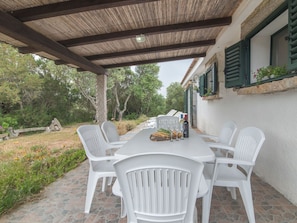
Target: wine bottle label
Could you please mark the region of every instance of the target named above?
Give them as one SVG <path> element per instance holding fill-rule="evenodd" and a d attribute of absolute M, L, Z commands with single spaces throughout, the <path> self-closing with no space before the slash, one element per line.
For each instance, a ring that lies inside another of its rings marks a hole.
<path fill-rule="evenodd" d="M 188 138 L 189 136 L 189 130 L 188 121 L 187 122 L 185 119 L 183 128 L 184 132 L 183 131 L 184 138 Z"/>

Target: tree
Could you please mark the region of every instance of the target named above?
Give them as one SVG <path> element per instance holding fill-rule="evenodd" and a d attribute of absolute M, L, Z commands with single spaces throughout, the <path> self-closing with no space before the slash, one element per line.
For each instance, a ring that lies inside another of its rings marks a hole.
<path fill-rule="evenodd" d="M 159 94 L 157 94 L 153 96 L 150 110 L 147 114 L 147 116 L 151 117 L 156 116 L 160 114 L 165 114 L 166 108 L 166 100 L 163 95 Z"/>
<path fill-rule="evenodd" d="M 53 61 L 48 60 L 39 57 L 38 62 L 39 67 L 38 71 L 41 78 L 43 79 L 44 83 L 42 90 L 42 93 L 38 102 L 31 109 L 33 112 L 37 107 L 44 114 L 38 117 L 39 120 L 43 120 L 43 123 L 49 123 L 53 118 L 57 118 L 64 124 L 75 121 L 80 121 L 89 120 L 93 117 L 94 111 L 89 105 L 90 104 L 82 95 L 77 85 L 76 86 L 75 78 L 80 78 L 82 74 L 78 73 L 76 70 L 64 65 L 55 65 Z"/>
<path fill-rule="evenodd" d="M 96 118 L 99 110 L 98 105 L 97 93 L 101 82 L 98 83 L 98 76 L 89 72 L 77 72 L 77 70 L 64 65 L 57 66 L 53 61 L 37 56 L 20 54 L 16 49 L 4 44 L 0 44 L 0 112 L 2 117 L 8 118 L 10 117 L 17 121 L 20 127 L 27 127 L 44 126 L 48 125 L 53 118 L 58 118 L 63 125 L 75 121 L 83 121 L 87 118 L 93 118 L 96 111 Z M 113 69 L 109 71 L 107 95 L 108 108 L 110 117 L 115 118 L 122 119 L 124 114 L 128 114 L 132 117 L 137 117 L 142 114 L 153 116 L 164 112 L 165 104 L 165 98 L 157 93 L 162 84 L 158 77 L 159 67 L 155 64 L 136 66 L 135 72 L 128 67 Z"/>
<path fill-rule="evenodd" d="M 98 108 L 97 109 L 96 98 L 96 74 L 89 72 L 74 72 L 71 77 L 76 87 L 84 98 L 88 100 L 92 106 L 93 111 L 95 112 Z"/>
<path fill-rule="evenodd" d="M 6 44 L 0 44 L 0 92 L 1 110 L 5 113 L 9 113 L 13 110 L 19 109 L 15 106 L 18 105 L 20 110 L 23 110 L 24 106 L 29 104 L 35 99 L 39 97 L 41 93 L 42 81 L 39 76 L 36 72 L 37 65 L 32 55 L 25 55 L 21 54 L 14 48 Z"/>
<path fill-rule="evenodd" d="M 131 116 L 136 117 L 142 114 L 149 115 L 154 115 L 159 114 L 164 112 L 165 104 L 165 98 L 158 94 L 158 90 L 162 87 L 162 82 L 158 78 L 159 67 L 155 64 L 148 64 L 144 65 L 136 66 L 134 73 L 130 67 L 113 69 L 109 70 L 110 75 L 108 77 L 108 94 L 107 92 L 108 101 L 109 115 L 112 119 L 117 117 L 120 121 L 123 117 L 124 113 L 128 114 Z"/>
<path fill-rule="evenodd" d="M 9 113 L 13 106 L 19 103 L 20 102 L 19 91 L 19 90 L 14 88 L 10 82 L 3 82 L 1 83 L 0 84 L 0 98 L 1 104 L 0 104 L 2 112 L 5 113 Z"/>
<path fill-rule="evenodd" d="M 152 99 L 156 99 L 157 95 L 158 95 L 158 91 L 162 86 L 162 82 L 158 79 L 159 67 L 157 64 L 147 64 L 145 65 L 141 65 L 136 67 L 135 71 L 138 78 L 134 88 L 134 95 L 138 98 L 140 99 L 141 104 L 137 104 L 140 109 L 140 113 L 143 114 L 149 114 L 153 107 L 156 106 L 155 101 Z"/>
<path fill-rule="evenodd" d="M 133 85 L 136 81 L 136 77 L 134 72 L 132 71 L 130 67 L 125 67 L 121 68 L 111 69 L 109 71 L 110 74 L 108 78 L 108 90 L 110 91 L 109 95 L 112 97 L 107 101 L 114 107 L 111 107 L 113 115 L 112 119 L 113 118 L 116 118 L 116 114 L 118 114 L 118 120 L 121 121 L 123 117 L 124 112 L 127 110 L 127 104 L 131 96 L 134 89 Z"/>
<path fill-rule="evenodd" d="M 178 82 L 173 82 L 175 83 L 171 83 L 167 88 L 166 109 L 168 111 L 172 109 L 177 109 L 175 110 L 183 111 L 184 103 L 184 91 L 182 87 Z"/>

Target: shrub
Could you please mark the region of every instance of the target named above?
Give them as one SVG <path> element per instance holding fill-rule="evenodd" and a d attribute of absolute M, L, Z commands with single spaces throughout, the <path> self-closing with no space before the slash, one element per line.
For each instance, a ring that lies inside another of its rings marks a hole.
<path fill-rule="evenodd" d="M 126 114 L 125 117 L 126 120 L 135 120 L 140 116 L 136 113 L 129 113 L 131 114 Z"/>
<path fill-rule="evenodd" d="M 40 192 L 40 190 L 60 177 L 65 173 L 79 165 L 86 158 L 84 150 L 80 149 L 73 149 L 65 151 L 59 154 L 56 150 L 54 153 L 49 152 L 46 148 L 38 146 L 31 147 L 31 152 L 20 159 L 0 164 L 0 215 L 16 204 L 22 201 L 29 196 Z"/>
<path fill-rule="evenodd" d="M 10 116 L 3 116 L 5 117 L 0 117 L 0 127 L 1 125 L 0 130 L 2 132 L 6 132 L 9 127 L 16 127 L 18 124 L 17 120 L 14 118 Z"/>
<path fill-rule="evenodd" d="M 117 121 L 113 123 L 117 126 L 117 128 L 119 135 L 123 135 L 134 128 L 138 125 L 136 120 L 126 120 L 122 121 Z"/>

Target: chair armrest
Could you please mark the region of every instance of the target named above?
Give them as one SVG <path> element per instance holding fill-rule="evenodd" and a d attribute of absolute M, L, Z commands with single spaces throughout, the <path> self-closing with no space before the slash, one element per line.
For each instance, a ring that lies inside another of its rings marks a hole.
<path fill-rule="evenodd" d="M 106 156 L 98 157 L 92 156 L 88 158 L 92 161 L 106 161 L 113 160 L 117 160 L 120 158 L 113 156 Z"/>
<path fill-rule="evenodd" d="M 254 166 L 255 164 L 256 163 L 242 160 L 238 160 L 231 158 L 227 158 L 223 157 L 221 158 L 217 158 L 216 161 L 216 165 L 221 164 L 232 164 L 239 165 Z"/>
<path fill-rule="evenodd" d="M 209 147 L 219 149 L 225 150 L 229 151 L 234 152 L 235 148 L 227 145 L 226 144 L 211 142 L 209 142 L 207 143 Z"/>
<path fill-rule="evenodd" d="M 110 142 L 111 145 L 123 145 L 129 141 L 117 141 L 115 142 Z"/>
<path fill-rule="evenodd" d="M 108 149 L 118 149 L 122 147 L 125 143 L 118 143 L 121 141 L 116 142 L 108 143 Z M 127 141 L 122 141 L 125 142 Z"/>
<path fill-rule="evenodd" d="M 210 139 L 216 142 L 218 142 L 218 140 L 219 140 L 217 136 L 204 134 L 199 134 L 200 137 L 206 139 Z"/>

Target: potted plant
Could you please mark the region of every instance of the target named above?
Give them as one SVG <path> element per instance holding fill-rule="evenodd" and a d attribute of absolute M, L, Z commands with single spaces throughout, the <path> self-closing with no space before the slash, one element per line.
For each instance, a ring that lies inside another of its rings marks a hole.
<path fill-rule="evenodd" d="M 285 66 L 266 66 L 268 67 L 264 67 L 257 69 L 256 76 L 257 81 L 258 83 L 265 80 L 273 78 L 276 78 L 280 76 L 285 75 L 287 74 L 287 70 Z"/>
<path fill-rule="evenodd" d="M 199 93 L 199 89 L 198 86 L 195 85 L 193 88 L 193 90 L 197 92 L 198 93 Z"/>
<path fill-rule="evenodd" d="M 206 89 L 206 92 L 204 96 L 207 97 L 213 95 L 212 90 L 213 89 L 210 88 Z"/>

